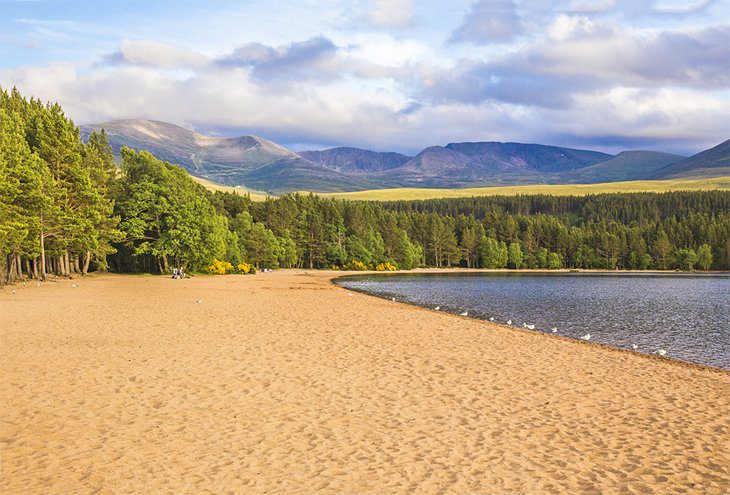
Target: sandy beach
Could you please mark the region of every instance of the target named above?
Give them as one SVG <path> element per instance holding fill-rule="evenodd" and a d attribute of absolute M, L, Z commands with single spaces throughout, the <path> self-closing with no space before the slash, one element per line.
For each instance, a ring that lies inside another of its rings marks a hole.
<path fill-rule="evenodd" d="M 252 276 L 203 276 L 180 281 L 162 277 L 106 275 L 19 286 L 0 289 L 0 493 L 73 493 L 434 494 L 669 494 L 674 493 L 725 494 L 730 486 L 730 372 L 677 363 L 421 309 L 343 290 L 329 281 L 342 273 L 284 270 Z"/>

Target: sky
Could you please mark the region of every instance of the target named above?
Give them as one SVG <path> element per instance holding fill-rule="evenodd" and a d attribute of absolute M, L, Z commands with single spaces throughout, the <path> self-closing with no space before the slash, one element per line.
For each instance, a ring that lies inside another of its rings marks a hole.
<path fill-rule="evenodd" d="M 0 0 L 0 87 L 17 86 L 24 95 L 59 102 L 77 125 L 127 118 L 162 120 L 211 135 L 229 136 L 255 134 L 296 150 L 345 146 L 415 153 L 427 146 L 467 141 L 515 141 L 594 149 L 614 153 L 628 149 L 650 149 L 689 155 L 730 138 L 730 0 L 457 0 L 441 1 L 407 0 L 158 1 L 146 0 Z"/>

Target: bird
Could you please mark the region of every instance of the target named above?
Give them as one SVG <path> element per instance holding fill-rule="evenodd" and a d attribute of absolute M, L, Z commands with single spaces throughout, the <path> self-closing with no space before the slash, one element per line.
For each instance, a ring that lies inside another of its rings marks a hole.
<path fill-rule="evenodd" d="M 440 306 L 437 306 L 435 307 L 434 308 L 435 311 L 440 311 Z"/>
<path fill-rule="evenodd" d="M 494 317 L 490 317 L 489 319 L 490 321 L 494 321 Z"/>
<path fill-rule="evenodd" d="M 203 300 L 201 299 L 199 299 L 195 301 L 199 304 L 203 302 Z"/>
<path fill-rule="evenodd" d="M 468 311 L 463 311 L 465 312 L 460 313 L 460 316 L 468 316 Z"/>
<path fill-rule="evenodd" d="M 581 339 L 587 341 L 591 339 L 591 335 L 589 334 L 587 334 L 583 336 L 582 335 Z"/>
<path fill-rule="evenodd" d="M 632 349 L 636 350 L 637 348 L 638 350 L 638 345 L 636 344 L 632 344 Z"/>
<path fill-rule="evenodd" d="M 535 329 L 535 325 L 533 324 L 527 324 L 526 327 L 528 329 L 533 330 Z"/>
<path fill-rule="evenodd" d="M 396 300 L 395 298 L 391 298 L 391 299 L 394 303 Z"/>
<path fill-rule="evenodd" d="M 506 321 L 507 325 L 512 325 L 512 320 L 510 319 Z"/>
<path fill-rule="evenodd" d="M 347 295 L 351 297 L 354 295 L 350 292 L 349 291 Z"/>
<path fill-rule="evenodd" d="M 551 329 L 552 333 L 557 333 L 558 330 L 557 327 L 552 327 Z"/>
<path fill-rule="evenodd" d="M 74 287 L 74 288 L 79 286 L 79 285 L 78 283 L 74 283 L 73 285 L 72 283 L 72 287 Z"/>
<path fill-rule="evenodd" d="M 661 356 L 662 356 L 666 355 L 667 351 L 663 349 L 659 349 L 658 351 L 657 349 L 657 354 Z"/>

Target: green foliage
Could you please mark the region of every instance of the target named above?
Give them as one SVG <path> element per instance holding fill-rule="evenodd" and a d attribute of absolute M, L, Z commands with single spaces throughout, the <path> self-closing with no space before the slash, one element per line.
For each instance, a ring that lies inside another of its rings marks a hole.
<path fill-rule="evenodd" d="M 702 244 L 697 251 L 697 255 L 696 263 L 700 270 L 709 270 L 712 265 L 713 259 L 712 250 L 708 244 Z"/>
<path fill-rule="evenodd" d="M 413 201 L 367 202 L 330 199 L 315 195 L 293 194 L 253 202 L 248 194 L 207 191 L 177 166 L 158 160 L 149 153 L 122 149 L 121 172 L 114 164 L 105 131 L 92 133 L 84 144 L 77 129 L 58 105 L 26 100 L 16 90 L 0 93 L 0 283 L 33 271 L 43 277 L 46 264 L 56 274 L 109 267 L 117 271 L 169 271 L 172 267 L 221 272 L 252 272 L 259 268 L 291 267 L 369 269 L 408 269 L 420 266 L 494 268 L 712 269 L 730 270 L 730 191 L 615 194 L 592 194 L 581 196 L 489 196 Z"/>

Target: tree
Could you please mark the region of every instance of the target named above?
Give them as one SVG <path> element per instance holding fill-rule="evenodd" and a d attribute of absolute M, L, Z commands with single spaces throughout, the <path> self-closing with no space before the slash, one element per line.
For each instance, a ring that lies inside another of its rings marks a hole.
<path fill-rule="evenodd" d="M 508 267 L 515 269 L 519 269 L 523 267 L 523 255 L 520 243 L 514 242 L 509 244 L 508 251 Z"/>
<path fill-rule="evenodd" d="M 693 270 L 694 265 L 697 261 L 697 255 L 693 249 L 681 249 L 677 251 L 676 256 L 678 267 L 683 270 Z"/>
<path fill-rule="evenodd" d="M 697 255 L 697 266 L 702 270 L 709 270 L 712 265 L 713 257 L 711 249 L 708 244 L 703 244 L 698 248 Z"/>
<path fill-rule="evenodd" d="M 653 245 L 654 258 L 658 261 L 660 269 L 667 269 L 669 264 L 672 246 L 666 233 L 664 230 L 659 230 Z"/>
<path fill-rule="evenodd" d="M 551 252 L 548 256 L 547 264 L 547 268 L 552 270 L 553 269 L 558 269 L 562 268 L 562 262 L 561 258 L 559 254 L 554 252 Z"/>

